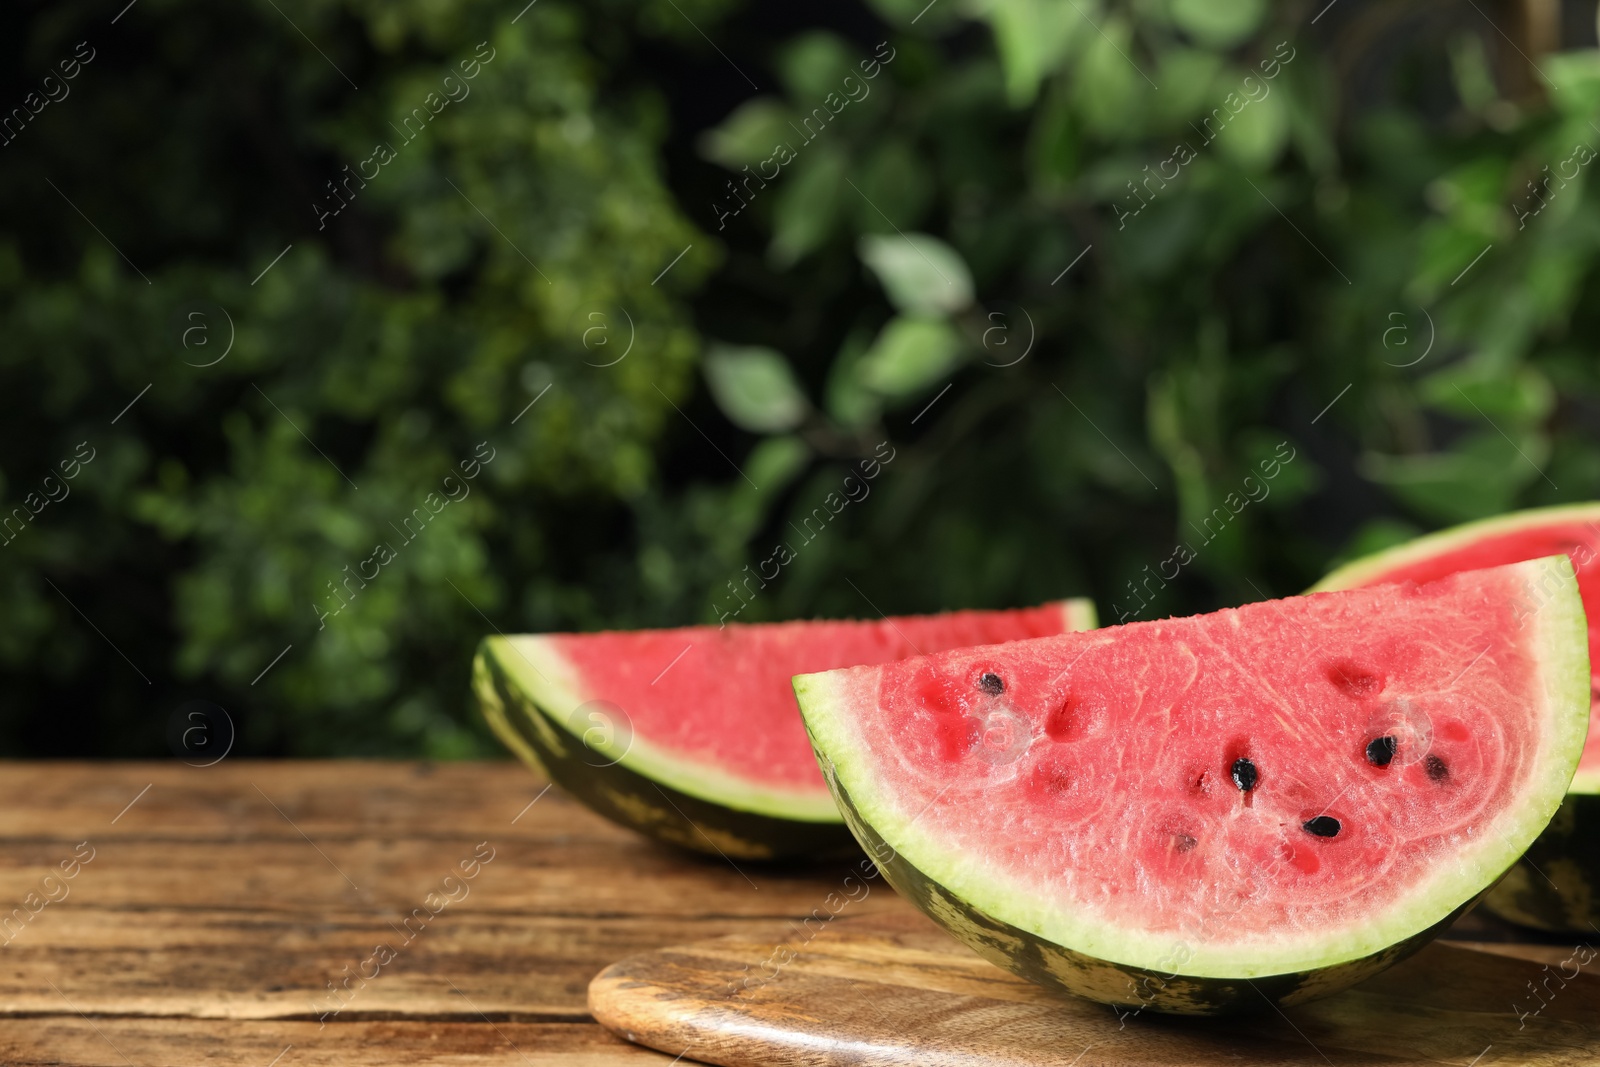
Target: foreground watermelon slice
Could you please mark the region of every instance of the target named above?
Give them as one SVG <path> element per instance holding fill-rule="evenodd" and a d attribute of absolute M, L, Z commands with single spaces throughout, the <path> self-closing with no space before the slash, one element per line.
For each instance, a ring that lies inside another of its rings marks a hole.
<path fill-rule="evenodd" d="M 1559 804 L 1582 749 L 1589 698 L 1586 625 L 1570 561 L 1559 557 L 1468 573 L 1427 586 L 1392 586 L 1273 601 L 1191 618 L 1149 622 L 800 677 L 794 685 L 821 766 L 852 828 L 899 891 L 984 956 L 1036 982 L 1112 1004 L 1197 1015 L 1305 1000 L 1348 986 L 1415 951 L 1492 885 L 1544 827 Z"/>
<path fill-rule="evenodd" d="M 1442 531 L 1340 567 L 1317 584 L 1315 590 L 1342 589 L 1402 580 L 1427 582 L 1467 569 L 1499 565 L 1564 551 L 1572 559 L 1588 616 L 1591 669 L 1600 673 L 1600 502 L 1521 511 Z M 1600 703 L 1600 679 L 1592 680 L 1591 717 L 1586 746 L 1566 802 L 1525 858 L 1485 900 L 1485 906 L 1508 919 L 1541 929 L 1588 934 L 1600 927 L 1600 716 L 1592 713 Z"/>
<path fill-rule="evenodd" d="M 794 674 L 856 664 L 881 663 L 920 653 L 1055 634 L 1095 626 L 1093 605 L 1080 598 L 1014 611 L 971 611 L 867 621 L 818 621 L 600 633 L 526 635 L 485 639 L 474 664 L 474 686 L 489 724 L 513 751 L 601 814 L 664 842 L 737 858 L 765 858 L 826 852 L 854 846 L 813 759 L 789 683 Z"/>

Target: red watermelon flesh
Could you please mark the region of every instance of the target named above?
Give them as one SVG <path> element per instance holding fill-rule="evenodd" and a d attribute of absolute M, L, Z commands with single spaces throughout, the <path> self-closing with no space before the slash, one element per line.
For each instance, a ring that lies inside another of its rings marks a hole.
<path fill-rule="evenodd" d="M 1588 672 L 1581 611 L 1565 562 L 1557 559 L 1465 573 L 1422 586 L 1394 585 L 1266 602 L 1197 617 L 1145 622 L 796 678 L 804 718 L 836 791 L 901 858 L 962 902 L 997 920 L 1089 957 L 1167 972 L 1175 943 L 1186 944 L 1183 972 L 1201 975 L 1265 975 L 1322 968 L 1371 955 L 1437 923 L 1494 881 L 1542 829 L 1560 801 L 1583 737 Z"/>
<path fill-rule="evenodd" d="M 1585 504 L 1524 511 L 1446 530 L 1352 563 L 1333 572 L 1316 585 L 1313 591 L 1348 588 L 1399 581 L 1432 582 L 1463 571 L 1523 561 L 1559 553 L 1568 555 L 1574 565 L 1589 624 L 1590 664 L 1596 675 L 1591 684 L 1592 708 L 1600 708 L 1600 504 Z M 1574 792 L 1600 792 L 1600 716 L 1592 713 L 1586 745 L 1573 785 Z"/>
<path fill-rule="evenodd" d="M 549 716 L 564 723 L 578 707 L 597 700 L 614 709 L 607 714 L 626 723 L 624 766 L 697 796 L 731 806 L 792 817 L 838 820 L 793 701 L 793 675 L 848 665 L 878 663 L 965 646 L 1044 636 L 1093 625 L 1093 608 L 1087 601 L 1075 600 L 1007 611 L 961 611 L 935 615 L 890 617 L 875 621 L 813 621 L 577 634 L 523 635 L 503 639 L 514 653 L 499 656 Z"/>

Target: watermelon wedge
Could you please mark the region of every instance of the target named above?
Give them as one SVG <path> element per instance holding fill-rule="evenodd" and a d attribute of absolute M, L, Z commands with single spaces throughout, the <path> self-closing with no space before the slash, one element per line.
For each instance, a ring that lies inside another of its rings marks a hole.
<path fill-rule="evenodd" d="M 1412 953 L 1490 888 L 1544 828 L 1561 801 L 1583 746 L 1589 697 L 1586 625 L 1571 562 L 1560 556 L 1460 575 L 1425 586 L 1397 585 L 1263 602 L 1202 616 L 1147 622 L 803 676 L 793 683 L 822 769 L 853 830 L 898 890 L 982 955 L 1040 984 L 1115 1005 L 1197 1015 L 1302 1001 L 1346 987 Z"/>
<path fill-rule="evenodd" d="M 814 759 L 794 703 L 790 680 L 795 674 L 857 664 L 883 663 L 916 654 L 1091 628 L 1096 624 L 1092 602 L 1076 599 L 1011 611 L 969 611 L 865 621 L 813 621 L 619 632 L 501 636 L 483 640 L 474 665 L 474 688 L 489 725 L 512 750 L 603 816 L 667 843 L 736 858 L 773 858 L 854 848 Z"/>
<path fill-rule="evenodd" d="M 1560 552 L 1571 558 L 1588 616 L 1591 669 L 1600 673 L 1600 502 L 1527 510 L 1451 528 L 1350 563 L 1327 575 L 1313 590 L 1345 589 L 1400 580 L 1429 582 L 1463 570 L 1511 563 Z M 1540 929 L 1589 934 L 1600 928 L 1600 713 L 1600 675 L 1591 680 L 1591 716 L 1587 742 L 1565 804 L 1522 862 L 1485 899 L 1485 907 L 1505 918 Z"/>

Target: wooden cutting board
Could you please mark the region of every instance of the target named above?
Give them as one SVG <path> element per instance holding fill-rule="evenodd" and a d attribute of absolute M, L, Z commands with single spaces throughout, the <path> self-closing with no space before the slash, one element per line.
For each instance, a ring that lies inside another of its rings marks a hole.
<path fill-rule="evenodd" d="M 1121 1018 L 1113 1009 L 1048 993 L 983 961 L 921 916 L 893 915 L 775 928 L 772 938 L 739 935 L 636 955 L 603 970 L 589 985 L 589 1008 L 600 1023 L 627 1039 L 680 1058 L 736 1067 L 786 1067 L 836 1064 L 932 1067 L 1029 1067 L 1045 1064 L 1103 1067 L 1232 1067 L 1265 1063 L 1306 1067 L 1527 1064 L 1536 1067 L 1595 1067 L 1600 1058 L 1600 958 L 1571 977 L 1592 953 L 1573 954 L 1572 946 L 1527 947 L 1546 964 L 1500 954 L 1519 948 L 1495 945 L 1495 954 L 1438 942 L 1366 983 L 1329 999 L 1280 1011 L 1264 1002 L 1261 1014 L 1223 1019 L 1183 1019 L 1146 1012 Z"/>

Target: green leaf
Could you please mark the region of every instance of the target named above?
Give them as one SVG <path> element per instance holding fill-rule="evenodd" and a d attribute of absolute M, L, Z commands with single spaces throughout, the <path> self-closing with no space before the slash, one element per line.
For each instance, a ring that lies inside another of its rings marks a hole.
<path fill-rule="evenodd" d="M 959 253 L 941 240 L 925 234 L 912 233 L 905 235 L 868 235 L 861 238 L 858 248 L 859 255 L 885 288 L 891 302 L 902 312 L 926 314 L 950 313 L 968 306 L 973 300 L 973 282 L 969 269 Z"/>
<path fill-rule="evenodd" d="M 1344 187 L 1335 174 L 1339 151 L 1336 145 L 1329 101 L 1334 94 L 1318 90 L 1319 75 L 1303 77 L 1298 73 L 1276 82 L 1277 91 L 1284 94 L 1283 103 L 1289 114 L 1291 136 L 1298 152 L 1310 170 L 1326 179 L 1323 184 L 1325 197 Z"/>
<path fill-rule="evenodd" d="M 1499 92 L 1495 84 L 1492 68 L 1482 38 L 1474 34 L 1464 33 L 1454 38 L 1449 46 L 1452 80 L 1458 97 L 1465 108 L 1474 113 L 1481 113 L 1499 98 Z"/>
<path fill-rule="evenodd" d="M 1259 26 L 1267 9 L 1266 0 L 1173 0 L 1171 14 L 1178 26 L 1200 43 L 1217 48 L 1229 48 L 1243 41 Z"/>
<path fill-rule="evenodd" d="M 1245 167 L 1256 170 L 1267 170 L 1277 159 L 1287 142 L 1290 116 L 1286 102 L 1279 93 L 1272 91 L 1272 84 L 1253 75 L 1243 80 L 1249 92 L 1266 92 L 1252 99 L 1236 90 L 1228 94 L 1219 110 L 1222 115 L 1231 116 L 1226 126 L 1217 133 L 1216 142 L 1219 151 Z M 1233 107 L 1241 108 L 1235 114 Z"/>
<path fill-rule="evenodd" d="M 863 358 L 860 369 L 860 380 L 865 387 L 887 398 L 902 398 L 913 395 L 949 374 L 963 356 L 963 343 L 956 329 L 941 318 L 902 315 L 894 318 L 885 326 Z"/>
<path fill-rule="evenodd" d="M 705 357 L 705 374 L 715 401 L 732 423 L 750 432 L 771 433 L 792 430 L 803 421 L 809 409 L 809 403 L 800 388 L 786 359 L 778 351 L 763 347 L 717 345 Z"/>
<path fill-rule="evenodd" d="M 1438 294 L 1450 288 L 1453 279 L 1460 277 L 1465 269 L 1471 267 L 1475 273 L 1488 273 L 1493 264 L 1478 263 L 1489 243 L 1481 231 L 1466 229 L 1448 222 L 1434 221 L 1419 227 L 1418 250 L 1411 265 L 1414 275 L 1410 285 L 1411 296 L 1419 303 L 1428 303 Z"/>
<path fill-rule="evenodd" d="M 1049 194 L 1059 194 L 1068 190 L 1081 168 L 1084 152 L 1083 133 L 1069 94 L 1061 82 L 1057 82 L 1042 104 L 1034 110 L 1027 147 L 1029 170 L 1040 191 Z"/>
<path fill-rule="evenodd" d="M 1556 91 L 1551 94 L 1551 103 L 1566 113 L 1591 118 L 1600 111 L 1600 49 L 1577 50 L 1540 57 L 1540 67 Z"/>
<path fill-rule="evenodd" d="M 822 31 L 813 31 L 802 35 L 784 47 L 778 58 L 777 65 L 780 76 L 802 110 L 823 105 L 828 93 L 845 94 L 841 85 L 843 78 L 855 72 L 854 51 L 836 35 Z"/>
<path fill-rule="evenodd" d="M 1487 236 L 1493 236 L 1503 216 L 1505 193 L 1508 183 L 1508 167 L 1505 159 L 1489 156 L 1468 161 L 1442 174 L 1426 187 L 1426 199 L 1430 206 L 1464 224 L 1478 228 Z"/>
<path fill-rule="evenodd" d="M 863 359 L 869 347 L 870 337 L 863 328 L 857 327 L 847 335 L 831 366 L 824 392 L 824 402 L 829 415 L 841 425 L 853 428 L 863 426 L 878 418 L 881 413 L 882 398 L 866 387 L 862 380 Z"/>
<path fill-rule="evenodd" d="M 1224 65 L 1222 57 L 1213 52 L 1198 48 L 1172 47 L 1160 54 L 1157 80 L 1163 87 L 1153 102 L 1162 120 L 1175 124 L 1185 122 L 1201 114 L 1213 102 Z"/>
<path fill-rule="evenodd" d="M 1468 438 L 1451 451 L 1398 456 L 1370 453 L 1362 457 L 1360 468 L 1368 478 L 1386 486 L 1397 498 L 1426 516 L 1443 523 L 1456 523 L 1497 514 L 1515 507 L 1518 494 L 1526 486 L 1540 479 L 1550 452 L 1549 439 L 1541 433 L 1519 432 L 1511 427 L 1504 427 L 1510 438 L 1491 428 Z"/>
<path fill-rule="evenodd" d="M 1491 367 L 1466 363 L 1449 366 L 1426 377 L 1420 384 L 1421 397 L 1434 409 L 1452 414 L 1470 421 L 1488 419 L 1509 429 L 1543 422 L 1555 406 L 1555 392 L 1548 379 L 1533 367 L 1522 367 L 1510 374 L 1500 373 Z"/>
<path fill-rule="evenodd" d="M 1127 21 L 1111 16 L 1090 39 L 1074 72 L 1074 93 L 1081 112 L 1092 129 L 1103 136 L 1121 141 L 1135 140 L 1142 134 L 1144 95 L 1156 93 L 1133 53 L 1132 32 Z"/>
<path fill-rule="evenodd" d="M 825 243 L 838 222 L 841 192 L 849 190 L 844 181 L 847 161 L 841 152 L 831 149 L 820 149 L 810 154 L 803 148 L 794 173 L 782 187 L 775 202 L 773 238 L 768 250 L 768 257 L 776 267 L 787 268 Z"/>
<path fill-rule="evenodd" d="M 733 171 L 769 158 L 779 143 L 792 139 L 793 134 L 788 125 L 789 111 L 782 103 L 772 98 L 758 97 L 739 106 L 716 127 L 703 133 L 698 146 L 702 156 Z"/>
<path fill-rule="evenodd" d="M 743 463 L 744 471 L 757 486 L 764 497 L 771 498 L 788 486 L 804 469 L 812 455 L 811 449 L 798 437 L 787 435 L 762 439 Z M 739 492 L 744 486 L 743 481 L 735 481 L 734 490 Z"/>
<path fill-rule="evenodd" d="M 1033 101 L 1044 78 L 1059 66 L 1078 30 L 1083 26 L 1086 16 L 1069 3 L 1052 0 L 993 0 L 985 14 L 992 27 L 1004 71 L 1007 97 L 1013 106 L 1024 107 Z M 1081 0 L 1080 9 L 1085 3 L 1096 7 L 1088 0 Z"/>

